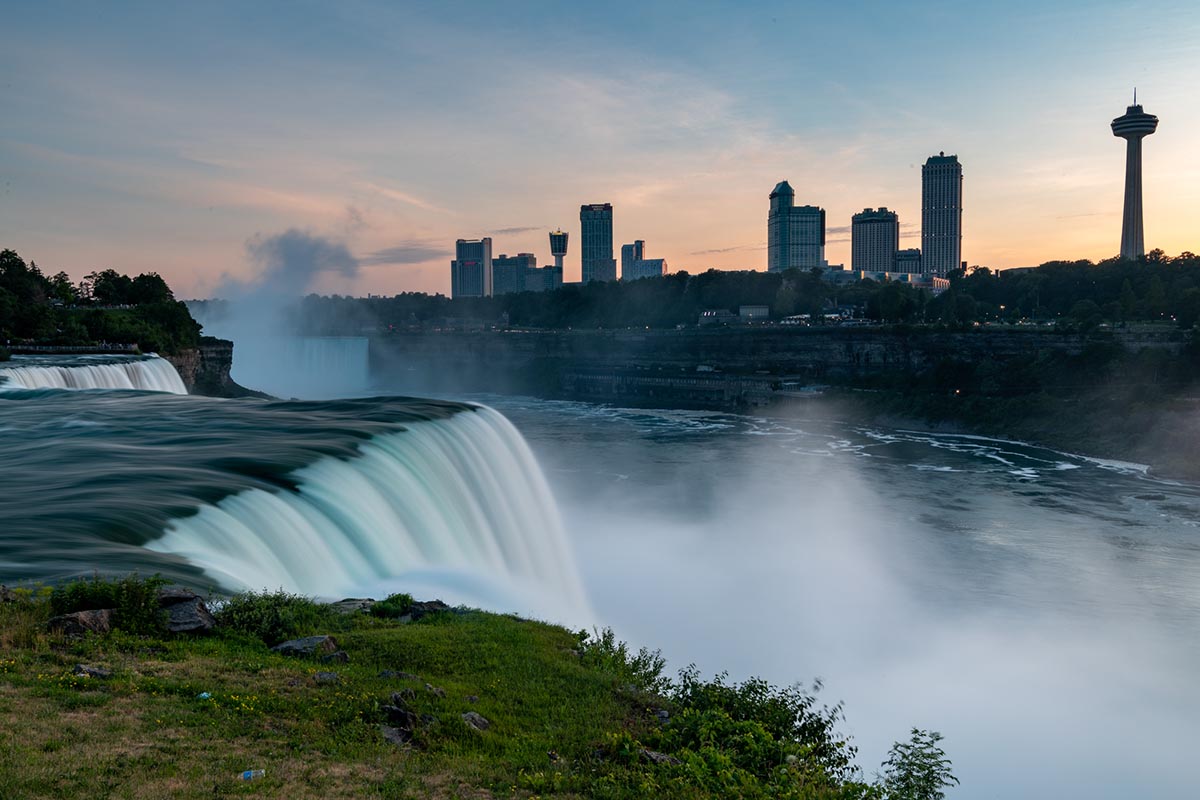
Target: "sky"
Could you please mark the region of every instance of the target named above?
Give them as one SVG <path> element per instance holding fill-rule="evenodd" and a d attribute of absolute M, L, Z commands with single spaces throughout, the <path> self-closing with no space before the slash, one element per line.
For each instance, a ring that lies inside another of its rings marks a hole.
<path fill-rule="evenodd" d="M 768 193 L 779 180 L 789 179 L 799 202 L 826 208 L 829 262 L 850 263 L 849 217 L 866 207 L 886 206 L 900 213 L 902 246 L 919 246 L 920 165 L 938 151 L 958 155 L 964 170 L 964 259 L 1001 269 L 1059 259 L 1105 259 L 1119 250 L 1125 145 L 1107 127 L 1137 97 L 1161 122 L 1143 153 L 1146 244 L 1172 253 L 1200 250 L 1200 106 L 1193 81 L 1200 72 L 1200 3 L 1190 2 L 799 2 L 384 2 L 28 3 L 0 0 L 0 246 L 76 279 L 95 269 L 161 273 L 181 297 L 206 297 L 271 270 L 260 255 L 286 231 L 317 237 L 352 258 L 295 290 L 346 293 L 448 292 L 454 239 L 492 236 L 494 253 L 532 252 L 549 263 L 548 231 L 560 227 L 571 234 L 565 279 L 579 280 L 579 205 L 612 202 L 616 245 L 645 239 L 647 257 L 665 257 L 670 270 L 765 269 Z"/>

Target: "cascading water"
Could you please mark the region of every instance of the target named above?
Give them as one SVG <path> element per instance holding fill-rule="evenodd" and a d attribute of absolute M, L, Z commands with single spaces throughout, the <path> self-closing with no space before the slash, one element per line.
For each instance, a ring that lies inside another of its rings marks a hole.
<path fill-rule="evenodd" d="M 557 510 L 539 466 L 521 436 L 503 416 L 485 407 L 440 420 L 414 423 L 404 431 L 379 435 L 362 444 L 356 458 L 324 458 L 289 475 L 295 490 L 250 489 L 201 508 L 196 515 L 173 522 L 164 536 L 146 545 L 152 550 L 181 556 L 227 588 L 277 588 L 332 597 L 361 592 L 366 587 L 392 585 L 410 590 L 417 585 L 434 587 L 461 602 L 503 601 L 539 606 L 544 613 L 546 604 L 536 599 L 551 596 L 573 617 L 584 610 L 585 604 Z"/>
<path fill-rule="evenodd" d="M 182 584 L 227 591 L 277 589 L 324 597 L 381 596 L 395 592 L 582 623 L 591 621 L 557 510 L 539 466 L 519 433 L 501 414 L 487 408 L 459 403 L 382 398 L 317 401 L 227 400 L 149 392 L 34 390 L 14 388 L 0 392 L 0 487 L 0 581 L 49 580 L 92 574 L 158 573 Z"/>
<path fill-rule="evenodd" d="M 171 363 L 155 355 L 139 357 L 88 356 L 52 359 L 36 357 L 16 357 L 0 366 L 0 389 L 67 389 L 76 390 L 99 389 L 138 390 L 187 394 L 187 389 Z"/>

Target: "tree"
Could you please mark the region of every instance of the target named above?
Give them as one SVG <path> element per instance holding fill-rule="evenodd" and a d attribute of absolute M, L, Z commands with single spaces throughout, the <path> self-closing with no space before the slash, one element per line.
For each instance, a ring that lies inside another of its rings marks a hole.
<path fill-rule="evenodd" d="M 945 793 L 941 790 L 958 784 L 959 780 L 952 773 L 950 760 L 938 744 L 943 738 L 941 733 L 913 728 L 909 742 L 898 742 L 894 744 L 883 764 L 884 771 L 882 785 L 888 800 L 943 800 Z"/>

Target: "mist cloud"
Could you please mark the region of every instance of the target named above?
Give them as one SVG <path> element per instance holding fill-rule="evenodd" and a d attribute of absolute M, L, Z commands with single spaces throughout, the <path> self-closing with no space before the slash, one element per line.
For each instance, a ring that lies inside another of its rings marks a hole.
<path fill-rule="evenodd" d="M 332 272 L 351 279 L 358 276 L 359 262 L 342 242 L 293 228 L 279 234 L 268 236 L 257 235 L 246 243 L 247 254 L 263 268 L 254 283 L 258 286 L 296 294 L 309 290 L 321 273 Z"/>

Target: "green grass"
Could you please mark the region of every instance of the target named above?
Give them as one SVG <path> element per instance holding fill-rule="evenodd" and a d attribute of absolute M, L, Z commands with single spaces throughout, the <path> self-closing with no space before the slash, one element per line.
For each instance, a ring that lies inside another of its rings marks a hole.
<path fill-rule="evenodd" d="M 738 685 L 686 674 L 679 685 L 668 685 L 656 653 L 631 653 L 608 633 L 591 637 L 539 622 L 476 611 L 440 612 L 408 624 L 368 614 L 305 613 L 292 619 L 296 635 L 330 633 L 351 658 L 345 665 L 273 654 L 263 637 L 231 626 L 197 639 L 121 632 L 72 642 L 44 629 L 50 606 L 43 593 L 0 605 L 0 735 L 0 798 L 89 797 L 485 798 L 498 797 L 881 798 L 880 789 L 856 782 L 847 765 L 854 751 L 832 734 L 837 710 L 815 709 L 813 696 L 752 681 Z M 405 692 L 405 706 L 423 722 L 404 747 L 388 743 L 380 729 L 393 692 Z M 263 595 L 247 599 L 251 622 L 276 619 L 265 610 L 296 607 L 295 597 Z M 100 680 L 72 674 L 79 662 L 112 670 L 111 678 Z M 473 730 L 461 718 L 466 711 L 476 711 L 492 723 L 486 731 Z M 646 747 L 672 755 L 675 763 L 651 764 L 640 752 Z M 266 777 L 245 783 L 238 775 L 246 769 L 266 769 Z M 318 684 L 318 671 L 337 671 L 337 684 Z M 654 713 L 669 708 L 672 721 L 664 727 Z"/>

